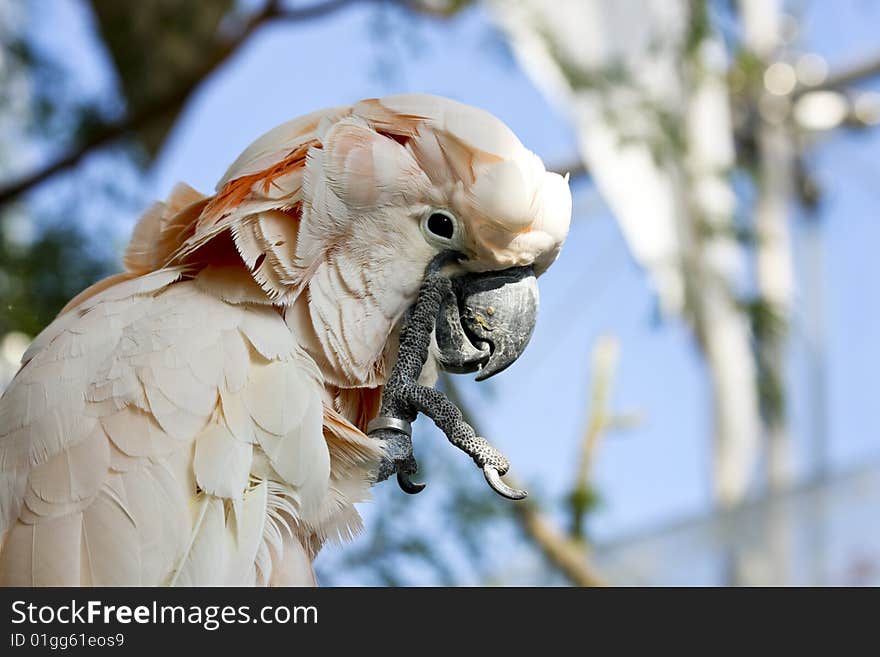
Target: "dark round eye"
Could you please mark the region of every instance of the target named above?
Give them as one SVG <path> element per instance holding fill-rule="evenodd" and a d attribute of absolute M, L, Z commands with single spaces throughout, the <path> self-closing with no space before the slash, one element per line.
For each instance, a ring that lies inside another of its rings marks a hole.
<path fill-rule="evenodd" d="M 445 239 L 450 239 L 453 237 L 455 228 L 454 223 L 451 217 L 442 213 L 433 213 L 428 219 L 426 223 L 427 228 L 432 234 Z"/>

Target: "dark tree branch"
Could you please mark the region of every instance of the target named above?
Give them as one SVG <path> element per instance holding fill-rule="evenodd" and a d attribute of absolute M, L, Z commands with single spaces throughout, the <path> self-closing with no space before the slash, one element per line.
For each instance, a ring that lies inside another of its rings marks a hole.
<path fill-rule="evenodd" d="M 329 0 L 303 7 L 291 8 L 284 8 L 278 0 L 272 0 L 263 12 L 262 22 L 269 20 L 302 21 L 319 18 L 339 10 L 359 0 Z"/>

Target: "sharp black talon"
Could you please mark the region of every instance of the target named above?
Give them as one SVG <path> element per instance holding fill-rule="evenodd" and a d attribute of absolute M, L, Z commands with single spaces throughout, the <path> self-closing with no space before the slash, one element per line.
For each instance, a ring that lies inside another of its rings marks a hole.
<path fill-rule="evenodd" d="M 398 471 L 397 474 L 397 480 L 400 487 L 405 493 L 413 495 L 420 493 L 426 487 L 426 483 L 415 482 L 411 481 L 408 474 Z"/>
<path fill-rule="evenodd" d="M 527 497 L 527 491 L 513 488 L 507 485 L 501 478 L 498 470 L 491 466 L 485 465 L 483 470 L 486 480 L 490 487 L 498 494 L 508 499 L 515 500 L 521 500 Z"/>

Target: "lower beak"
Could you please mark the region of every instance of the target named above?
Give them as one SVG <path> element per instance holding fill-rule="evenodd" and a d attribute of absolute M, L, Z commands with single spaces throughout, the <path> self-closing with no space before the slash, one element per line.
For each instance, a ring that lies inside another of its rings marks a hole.
<path fill-rule="evenodd" d="M 436 336 L 439 349 L 438 363 L 446 371 L 461 373 L 480 371 L 475 380 L 482 381 L 506 369 L 522 354 L 531 337 L 536 319 L 538 306 L 538 290 L 536 278 L 531 267 L 517 267 L 501 271 L 469 274 L 453 279 L 454 298 L 445 299 L 441 306 L 436 328 Z"/>

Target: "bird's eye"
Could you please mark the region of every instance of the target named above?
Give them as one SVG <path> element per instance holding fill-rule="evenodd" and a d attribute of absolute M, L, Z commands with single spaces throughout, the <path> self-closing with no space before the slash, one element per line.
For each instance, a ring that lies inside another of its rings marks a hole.
<path fill-rule="evenodd" d="M 427 220 L 425 225 L 428 231 L 435 236 L 444 239 L 449 240 L 453 238 L 455 231 L 455 224 L 453 219 L 447 214 L 439 212 L 435 212 L 430 215 Z"/>

